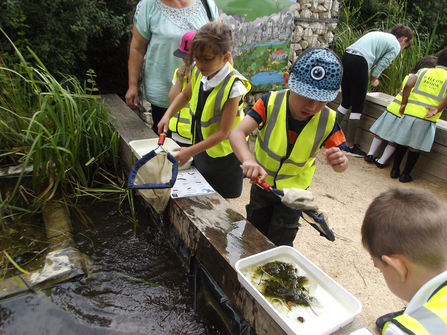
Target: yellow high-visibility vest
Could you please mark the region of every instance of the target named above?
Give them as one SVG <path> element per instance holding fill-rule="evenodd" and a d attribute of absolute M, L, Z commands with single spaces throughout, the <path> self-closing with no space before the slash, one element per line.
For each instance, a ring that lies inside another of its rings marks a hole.
<path fill-rule="evenodd" d="M 287 125 L 287 105 L 288 89 L 276 92 L 271 92 L 267 108 L 267 123 L 259 132 L 255 147 L 255 160 L 268 172 L 267 183 L 279 189 L 288 188 L 293 188 L 306 189 L 311 183 L 315 169 L 315 158 L 324 141 L 331 134 L 336 122 L 336 112 L 326 107 L 312 117 L 297 137 L 290 154 L 287 156 L 287 151 L 289 139 Z"/>
<path fill-rule="evenodd" d="M 230 95 L 235 80 L 241 80 L 248 92 L 251 88 L 249 81 L 230 65 L 230 72 L 221 83 L 214 88 L 208 97 L 202 112 L 200 121 L 202 138 L 205 139 L 216 132 L 220 129 L 221 115 L 223 107 Z M 196 113 L 202 75 L 198 69 L 194 67 L 191 77 L 192 95 L 190 102 L 190 106 L 193 116 L 193 120 Z M 228 138 L 218 144 L 206 150 L 207 154 L 212 158 L 228 156 L 233 151 Z M 242 108 L 244 98 L 246 94 L 244 94 L 239 104 L 236 118 L 232 130 L 240 123 L 244 115 Z M 193 122 L 192 131 L 192 141 L 194 145 L 197 140 L 195 121 Z"/>
<path fill-rule="evenodd" d="M 406 76 L 403 81 L 400 92 L 396 95 L 392 102 L 388 105 L 386 109 L 393 114 L 399 117 L 401 117 L 400 113 L 399 112 L 400 106 L 401 108 L 402 96 L 403 92 L 402 91 L 409 78 L 416 74 L 410 74 Z"/>
<path fill-rule="evenodd" d="M 424 117 L 428 111 L 427 107 L 437 107 L 446 95 L 447 83 L 447 69 L 440 67 L 423 69 L 418 76 L 417 82 L 410 92 L 404 114 L 435 122 L 439 119 L 442 113 L 438 113 L 432 117 L 424 119 Z"/>
<path fill-rule="evenodd" d="M 438 288 L 436 293 L 429 299 L 427 303 L 409 314 L 403 314 L 386 323 L 382 331 L 383 335 L 391 322 L 404 331 L 410 334 L 425 335 L 432 335 L 447 334 L 447 281 Z"/>
<path fill-rule="evenodd" d="M 169 130 L 176 133 L 180 136 L 186 139 L 191 140 L 192 137 L 191 132 L 191 120 L 192 118 L 189 105 L 190 107 L 189 101 L 188 104 L 178 112 L 170 119 L 169 124 Z M 187 78 L 188 77 L 184 76 L 182 82 L 182 92 L 187 84 Z M 178 67 L 174 73 L 174 77 L 173 79 L 176 83 L 177 77 Z"/>

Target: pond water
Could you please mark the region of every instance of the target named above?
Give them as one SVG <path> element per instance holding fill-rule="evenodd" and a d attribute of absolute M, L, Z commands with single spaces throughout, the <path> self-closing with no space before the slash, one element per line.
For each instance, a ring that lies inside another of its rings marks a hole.
<path fill-rule="evenodd" d="M 92 259 L 88 275 L 73 281 L 60 284 L 52 288 L 33 294 L 26 294 L 13 299 L 0 301 L 0 334 L 177 334 L 222 334 L 213 327 L 198 321 L 194 311 L 194 291 L 192 281 L 187 267 L 169 244 L 155 223 L 151 221 L 142 205 L 136 203 L 137 219 L 138 225 L 135 230 L 134 224 L 119 214 L 117 203 L 97 203 L 90 206 L 87 212 L 96 227 L 88 228 L 71 216 L 74 232 L 74 236 L 78 249 Z M 128 207 L 123 213 L 130 215 Z M 149 282 L 160 286 L 151 285 Z"/>
<path fill-rule="evenodd" d="M 254 84 L 262 84 L 279 83 L 283 83 L 284 81 L 283 75 L 273 71 L 266 71 L 264 72 L 260 72 L 251 77 L 251 82 Z"/>

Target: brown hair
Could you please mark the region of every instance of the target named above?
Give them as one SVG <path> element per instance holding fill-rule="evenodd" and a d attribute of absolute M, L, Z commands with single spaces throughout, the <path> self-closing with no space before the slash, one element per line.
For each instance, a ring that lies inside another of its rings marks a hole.
<path fill-rule="evenodd" d="M 404 256 L 411 261 L 429 268 L 437 268 L 444 265 L 447 261 L 447 211 L 431 192 L 421 189 L 402 189 L 394 188 L 382 193 L 373 200 L 365 215 L 361 229 L 363 247 L 369 251 L 370 255 L 379 259 L 384 255 L 399 254 Z"/>
<path fill-rule="evenodd" d="M 405 49 L 407 49 L 412 45 L 413 41 L 413 36 L 412 29 L 407 26 L 405 26 L 402 24 L 398 24 L 389 32 L 392 34 L 398 39 L 401 37 L 407 37 L 408 39 Z"/>
<path fill-rule="evenodd" d="M 430 55 L 422 58 L 418 61 L 410 71 L 410 73 L 417 73 L 420 69 L 425 68 L 432 68 L 436 67 L 437 61 L 437 57 L 432 55 Z"/>
<path fill-rule="evenodd" d="M 201 27 L 197 32 L 192 42 L 191 47 L 191 55 L 190 59 L 194 59 L 194 56 L 202 53 L 206 45 L 209 49 L 210 47 L 214 54 L 218 55 L 222 55 L 229 51 L 231 53 L 233 45 L 232 33 L 229 27 L 223 23 L 215 22 L 210 22 Z"/>
<path fill-rule="evenodd" d="M 447 65 L 447 48 L 445 48 L 438 54 L 437 59 L 437 65 L 443 66 L 446 67 Z"/>

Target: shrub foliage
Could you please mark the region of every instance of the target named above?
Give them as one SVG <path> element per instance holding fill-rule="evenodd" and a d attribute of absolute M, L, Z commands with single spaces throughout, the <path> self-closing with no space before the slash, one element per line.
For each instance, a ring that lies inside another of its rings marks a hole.
<path fill-rule="evenodd" d="M 0 26 L 11 39 L 20 51 L 28 60 L 32 60 L 25 47 L 30 47 L 39 57 L 46 66 L 49 72 L 58 78 L 62 78 L 61 74 L 68 74 L 76 76 L 80 80 L 84 80 L 88 70 L 93 69 L 98 74 L 106 73 L 102 70 L 107 65 L 108 69 L 126 85 L 127 81 L 125 64 L 127 59 L 128 21 L 125 14 L 129 9 L 124 1 L 115 0 L 106 2 L 102 1 L 80 0 L 2 0 L 0 4 Z M 16 57 L 11 45 L 1 33 L 0 40 L 1 50 L 6 57 Z M 101 90 L 101 77 L 98 84 Z"/>

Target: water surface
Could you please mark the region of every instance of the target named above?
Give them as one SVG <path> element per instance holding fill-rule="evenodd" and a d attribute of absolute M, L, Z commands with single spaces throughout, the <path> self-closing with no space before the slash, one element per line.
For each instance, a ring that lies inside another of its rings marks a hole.
<path fill-rule="evenodd" d="M 193 308 L 194 299 L 192 282 L 187 268 L 146 213 L 144 208 L 137 204 L 137 220 L 139 225 L 134 233 L 134 224 L 119 214 L 117 203 L 95 203 L 85 209 L 96 226 L 88 228 L 72 217 L 75 239 L 78 249 L 92 259 L 89 275 L 70 282 L 64 283 L 43 291 L 0 302 L 0 334 L 196 334 L 219 333 L 196 320 Z M 156 286 L 135 280 L 130 277 L 160 285 Z M 128 208 L 123 208 L 124 214 L 130 215 Z"/>

